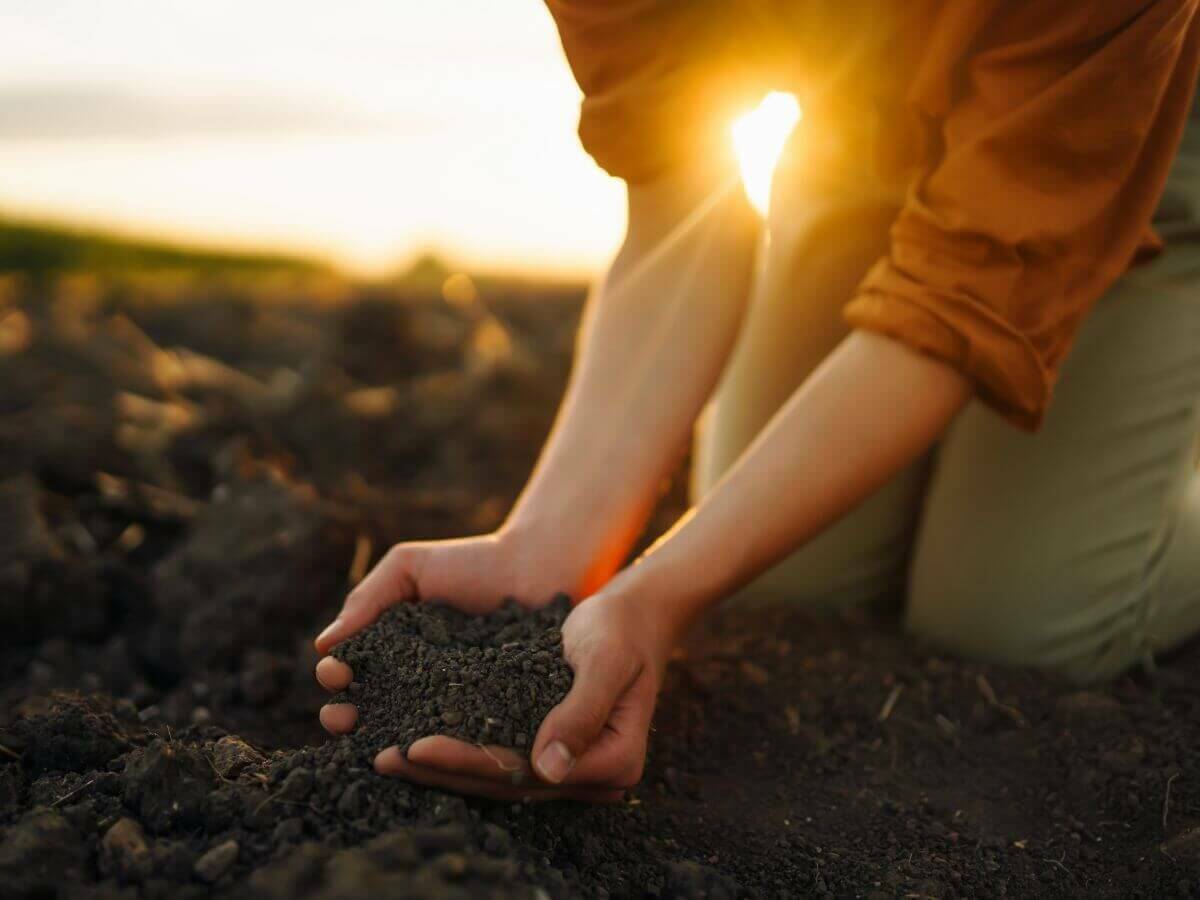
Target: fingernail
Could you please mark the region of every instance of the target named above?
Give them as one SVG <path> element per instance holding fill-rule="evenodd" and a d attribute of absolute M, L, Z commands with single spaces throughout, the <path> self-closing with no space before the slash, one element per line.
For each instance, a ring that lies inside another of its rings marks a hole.
<path fill-rule="evenodd" d="M 539 773 L 545 780 L 555 784 L 561 783 L 566 777 L 574 766 L 575 761 L 567 747 L 560 741 L 553 741 L 543 751 L 536 762 Z"/>
<path fill-rule="evenodd" d="M 335 619 L 332 623 L 325 628 L 317 637 L 315 643 L 320 646 L 332 638 L 339 630 L 341 623 L 340 619 Z"/>

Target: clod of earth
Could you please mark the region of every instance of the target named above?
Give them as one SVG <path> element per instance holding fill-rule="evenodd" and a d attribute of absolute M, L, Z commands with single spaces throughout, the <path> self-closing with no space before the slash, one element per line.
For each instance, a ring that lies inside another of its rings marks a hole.
<path fill-rule="evenodd" d="M 150 874 L 152 863 L 150 851 L 144 831 L 137 820 L 127 817 L 122 817 L 106 832 L 101 842 L 98 864 L 101 872 L 126 881 L 140 881 Z"/>
<path fill-rule="evenodd" d="M 6 737 L 6 745 L 11 750 L 18 750 L 25 763 L 35 771 L 80 771 L 101 766 L 131 747 L 118 717 L 124 720 L 124 726 L 129 726 L 136 721 L 135 711 L 130 704 L 115 704 L 103 697 L 84 698 L 61 693 L 40 704 L 46 712 L 41 718 L 18 720 Z"/>
<path fill-rule="evenodd" d="M 368 759 L 383 748 L 397 744 L 404 751 L 416 740 L 427 735 L 448 735 L 471 743 L 500 745 L 527 752 L 545 716 L 567 695 L 573 676 L 561 653 L 561 626 L 571 606 L 568 596 L 559 594 L 548 605 L 529 610 L 510 600 L 489 615 L 469 615 L 443 603 L 401 604 L 385 612 L 376 623 L 334 649 L 333 655 L 352 667 L 355 681 L 334 702 L 353 703 L 359 710 L 358 724 L 351 741 Z"/>
<path fill-rule="evenodd" d="M 201 856 L 194 865 L 194 872 L 201 881 L 211 884 L 217 882 L 235 863 L 239 854 L 239 843 L 235 840 L 227 840 L 217 845 Z"/>

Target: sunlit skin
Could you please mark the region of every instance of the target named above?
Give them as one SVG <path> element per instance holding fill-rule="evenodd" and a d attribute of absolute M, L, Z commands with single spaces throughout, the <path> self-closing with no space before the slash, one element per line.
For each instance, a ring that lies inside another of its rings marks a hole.
<path fill-rule="evenodd" d="M 316 640 L 322 654 L 394 604 L 444 596 L 473 612 L 492 608 L 507 594 L 538 602 L 563 589 L 582 599 L 564 625 L 564 655 L 576 675 L 570 693 L 542 724 L 527 760 L 506 748 L 483 748 L 433 735 L 416 742 L 406 755 L 390 747 L 374 760 L 378 772 L 463 793 L 502 798 L 615 800 L 641 778 L 650 723 L 668 655 L 692 622 L 707 608 L 761 573 L 841 517 L 932 445 L 972 395 L 969 382 L 953 369 L 879 335 L 852 332 L 795 393 L 717 486 L 632 566 L 618 569 L 654 505 L 658 486 L 676 463 L 733 345 L 746 302 L 761 221 L 731 172 L 703 170 L 628 189 L 629 226 L 621 250 L 588 303 L 576 363 L 554 430 L 528 483 L 505 524 L 493 534 L 455 541 L 397 545 L 347 599 L 342 614 Z M 357 711 L 341 703 L 321 710 L 321 723 L 335 735 L 354 729 Z M 317 666 L 318 681 L 336 691 L 353 679 L 347 665 L 326 656 Z"/>

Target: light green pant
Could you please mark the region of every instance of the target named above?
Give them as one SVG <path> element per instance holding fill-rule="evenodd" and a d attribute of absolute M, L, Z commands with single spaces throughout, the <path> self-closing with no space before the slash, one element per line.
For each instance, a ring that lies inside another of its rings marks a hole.
<path fill-rule="evenodd" d="M 1200 479 L 1195 468 L 1200 419 L 1200 239 L 1184 237 L 1154 262 L 1131 271 L 1101 300 L 1086 322 L 1063 369 L 1049 416 L 1040 433 L 1027 435 L 976 402 L 962 413 L 933 452 L 745 591 L 739 600 L 777 598 L 829 609 L 904 595 L 907 629 L 957 654 L 998 662 L 1055 668 L 1078 682 L 1104 679 L 1172 647 L 1200 630 Z M 727 371 L 697 433 L 693 497 L 707 492 L 785 400 L 847 332 L 839 313 L 868 266 L 885 250 L 893 202 L 840 189 L 784 183 L 777 191 L 747 319 Z M 1172 176 L 1172 202 L 1200 197 L 1188 160 L 1181 159 Z M 792 490 L 804 490 L 805 474 L 797 471 Z"/>

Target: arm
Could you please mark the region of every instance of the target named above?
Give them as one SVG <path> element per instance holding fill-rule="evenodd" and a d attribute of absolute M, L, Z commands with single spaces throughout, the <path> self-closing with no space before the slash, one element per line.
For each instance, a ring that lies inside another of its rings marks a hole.
<path fill-rule="evenodd" d="M 559 416 L 533 474 L 501 533 L 568 562 L 571 579 L 557 587 L 583 597 L 600 587 L 623 562 L 656 501 L 659 486 L 678 461 L 700 409 L 714 387 L 734 341 L 745 305 L 759 222 L 733 181 L 714 188 L 712 177 L 687 173 L 629 188 L 629 227 L 624 245 L 589 304 L 582 327 L 578 357 Z"/>
<path fill-rule="evenodd" d="M 890 339 L 862 331 L 849 335 L 786 404 L 715 489 L 647 552 L 640 562 L 615 579 L 607 593 L 617 597 L 659 598 L 650 616 L 663 644 L 671 644 L 706 607 L 743 585 L 832 524 L 926 451 L 936 440 L 971 396 L 970 382 L 950 366 L 914 352 Z"/>

